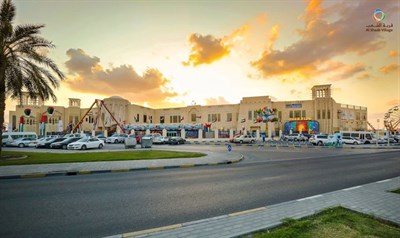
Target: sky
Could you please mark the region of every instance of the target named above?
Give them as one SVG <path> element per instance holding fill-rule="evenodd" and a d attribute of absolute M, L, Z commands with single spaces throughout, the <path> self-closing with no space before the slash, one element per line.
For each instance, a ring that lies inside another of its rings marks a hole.
<path fill-rule="evenodd" d="M 368 107 L 368 120 L 377 128 L 383 128 L 383 115 L 393 106 L 400 104 L 400 0 L 281 0 L 225 0 L 164 0 L 137 1 L 119 0 L 14 0 L 16 7 L 15 24 L 45 24 L 40 35 L 56 44 L 56 48 L 46 52 L 66 75 L 56 92 L 57 102 L 50 101 L 45 104 L 68 106 L 68 98 L 81 98 L 81 107 L 89 107 L 95 100 L 117 95 L 127 99 L 132 103 L 153 108 L 180 107 L 195 103 L 200 105 L 233 104 L 239 103 L 242 97 L 269 95 L 274 101 L 311 100 L 311 87 L 320 84 L 332 84 L 332 97 L 339 103 Z M 6 111 L 15 110 L 15 102 L 8 100 Z M 373 28 L 381 31 L 366 31 Z M 378 8 L 383 12 L 374 13 Z"/>

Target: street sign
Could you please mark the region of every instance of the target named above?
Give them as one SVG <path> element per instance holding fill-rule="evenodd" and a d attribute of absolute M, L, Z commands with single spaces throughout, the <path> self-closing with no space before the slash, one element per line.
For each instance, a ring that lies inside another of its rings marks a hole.
<path fill-rule="evenodd" d="M 227 145 L 228 152 L 231 152 L 232 151 L 232 147 L 229 143 L 229 145 Z"/>

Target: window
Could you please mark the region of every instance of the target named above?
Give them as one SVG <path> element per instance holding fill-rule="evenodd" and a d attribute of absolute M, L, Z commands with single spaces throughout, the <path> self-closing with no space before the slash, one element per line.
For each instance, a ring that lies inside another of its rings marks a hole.
<path fill-rule="evenodd" d="M 220 122 L 221 121 L 221 117 L 220 114 L 208 114 L 208 122 L 212 122 L 212 123 L 216 122 Z"/>
<path fill-rule="evenodd" d="M 296 118 L 300 118 L 301 116 L 301 111 L 300 110 L 296 110 L 295 112 L 294 110 L 294 115 L 295 113 L 294 117 Z"/>
<path fill-rule="evenodd" d="M 321 119 L 321 111 L 319 110 L 317 110 L 317 119 Z"/>
<path fill-rule="evenodd" d="M 290 111 L 289 116 L 289 118 L 293 118 L 293 111 Z"/>
<path fill-rule="evenodd" d="M 165 116 L 160 116 L 160 123 L 165 123 Z"/>
<path fill-rule="evenodd" d="M 135 119 L 136 122 L 139 122 L 140 116 L 138 113 Z"/>
<path fill-rule="evenodd" d="M 330 110 L 329 108 L 327 111 L 327 119 L 331 119 L 331 115 Z"/>
<path fill-rule="evenodd" d="M 248 120 L 252 120 L 252 113 L 253 115 L 252 111 L 248 111 Z"/>
<path fill-rule="evenodd" d="M 227 113 L 227 122 L 231 122 L 232 120 L 232 113 Z"/>
<path fill-rule="evenodd" d="M 306 111 L 304 110 L 302 110 L 302 117 L 306 117 Z"/>
<path fill-rule="evenodd" d="M 180 116 L 175 115 L 174 116 L 170 116 L 170 123 L 178 123 L 179 117 Z"/>
<path fill-rule="evenodd" d="M 322 119 L 326 119 L 326 116 L 325 118 L 326 114 L 326 110 L 322 110 Z"/>
<path fill-rule="evenodd" d="M 143 115 L 143 123 L 147 123 L 147 115 Z"/>
<path fill-rule="evenodd" d="M 191 114 L 191 122 L 196 122 L 196 114 Z"/>
<path fill-rule="evenodd" d="M 255 120 L 258 116 L 257 112 L 255 110 L 254 112 L 253 116 L 254 114 L 254 118 Z"/>

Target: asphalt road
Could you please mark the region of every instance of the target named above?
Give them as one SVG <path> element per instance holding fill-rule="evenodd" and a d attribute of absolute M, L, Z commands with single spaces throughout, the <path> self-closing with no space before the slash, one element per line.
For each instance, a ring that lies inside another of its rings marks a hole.
<path fill-rule="evenodd" d="M 267 148 L 244 148 L 234 148 L 240 151 L 247 157 L 244 162 L 232 165 L 201 167 L 186 169 L 174 169 L 125 173 L 114 173 L 77 176 L 6 180 L 0 181 L 0 237 L 100 237 L 207 218 L 278 203 L 385 179 L 400 176 L 400 157 L 398 151 L 362 154 L 342 152 L 344 150 L 333 150 L 325 152 L 313 150 L 289 151 L 271 151 Z"/>

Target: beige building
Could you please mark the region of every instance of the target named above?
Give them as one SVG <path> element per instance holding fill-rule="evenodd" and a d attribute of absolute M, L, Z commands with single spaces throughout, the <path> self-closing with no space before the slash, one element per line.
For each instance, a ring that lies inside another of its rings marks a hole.
<path fill-rule="evenodd" d="M 192 105 L 185 107 L 158 109 L 154 109 L 132 104 L 128 100 L 115 96 L 96 101 L 91 108 L 80 108 L 80 99 L 69 99 L 69 107 L 55 106 L 51 116 L 49 106 L 36 99 L 31 99 L 28 95 L 24 96 L 21 102 L 16 106 L 16 110 L 9 113 L 9 129 L 31 131 L 41 134 L 64 132 L 73 128 L 81 122 L 78 129 L 89 132 L 94 131 L 133 130 L 138 133 L 158 132 L 169 135 L 180 135 L 187 138 L 229 138 L 234 134 L 251 132 L 257 135 L 269 131 L 269 135 L 274 134 L 295 132 L 299 131 L 310 133 L 331 133 L 344 130 L 367 130 L 367 108 L 358 106 L 337 103 L 331 96 L 331 85 L 317 85 L 312 88 L 312 100 L 286 101 L 273 102 L 269 96 L 244 97 L 239 104 L 217 105 L 210 106 Z M 269 123 L 261 122 L 257 110 L 266 108 L 273 109 L 275 120 Z M 29 118 L 23 111 L 29 107 L 31 111 Z M 71 123 L 73 127 L 68 127 Z"/>

